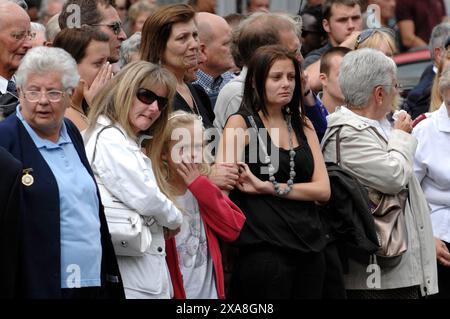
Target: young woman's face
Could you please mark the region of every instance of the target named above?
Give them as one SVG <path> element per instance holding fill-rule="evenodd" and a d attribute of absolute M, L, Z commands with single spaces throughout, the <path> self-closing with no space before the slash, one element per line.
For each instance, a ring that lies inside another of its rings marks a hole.
<path fill-rule="evenodd" d="M 176 169 L 182 160 L 198 164 L 203 163 L 203 131 L 202 122 L 197 121 L 189 125 L 175 129 L 171 134 L 171 138 L 167 154 L 164 156 L 168 163 L 171 172 L 176 172 Z"/>
<path fill-rule="evenodd" d="M 161 114 L 159 110 L 158 103 L 156 99 L 150 104 L 145 103 L 140 100 L 135 96 L 132 105 L 128 114 L 129 121 L 134 133 L 137 134 L 142 131 L 145 131 L 150 128 L 153 123 L 158 119 Z M 157 86 L 150 89 L 152 92 L 161 97 L 167 97 L 168 92 L 165 86 Z"/>
<path fill-rule="evenodd" d="M 295 87 L 295 68 L 293 62 L 289 59 L 283 59 L 281 60 L 276 60 L 273 64 L 268 73 L 265 85 L 265 91 L 267 107 L 276 107 L 283 106 L 287 104 L 291 101 Z"/>
<path fill-rule="evenodd" d="M 92 40 L 86 49 L 86 53 L 84 57 L 78 65 L 78 69 L 80 76 L 87 84 L 90 87 L 96 76 L 102 67 L 106 62 L 110 54 L 109 42 L 104 42 Z"/>
<path fill-rule="evenodd" d="M 172 27 L 171 33 L 166 45 L 166 48 L 163 55 L 163 62 L 165 66 L 171 70 L 180 71 L 186 70 L 196 66 L 198 62 L 198 48 L 199 50 L 198 32 L 194 20 L 190 20 L 192 21 L 175 23 Z"/>

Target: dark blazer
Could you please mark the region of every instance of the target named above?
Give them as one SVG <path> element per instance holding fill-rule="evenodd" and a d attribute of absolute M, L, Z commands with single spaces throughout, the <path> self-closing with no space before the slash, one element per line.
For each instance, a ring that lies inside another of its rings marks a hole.
<path fill-rule="evenodd" d="M 21 161 L 24 169 L 33 168 L 34 183 L 30 186 L 23 186 L 22 208 L 23 222 L 21 226 L 23 230 L 21 246 L 21 259 L 19 273 L 20 288 L 18 297 L 33 298 L 61 298 L 60 239 L 60 226 L 59 193 L 56 180 L 52 172 L 23 125 L 17 116 L 13 114 L 0 123 L 0 144 L 16 158 Z M 102 252 L 101 275 L 101 298 L 125 298 L 122 281 L 103 209 L 101 202 L 99 211 Z M 94 180 L 94 177 L 85 154 L 84 146 L 81 136 L 73 123 L 65 119 L 67 130 L 81 161 Z M 98 189 L 97 194 L 100 202 Z"/>
<path fill-rule="evenodd" d="M 352 176 L 345 170 L 336 164 L 327 162 L 327 169 L 330 181 L 331 195 L 329 202 L 325 205 L 320 207 L 322 221 L 328 233 L 330 240 L 342 239 L 353 246 L 351 247 L 368 254 L 377 252 L 379 246 L 374 221 L 369 208 L 369 201 L 366 189 Z"/>
<path fill-rule="evenodd" d="M 0 147 L 0 257 L 0 298 L 13 298 L 15 294 L 17 269 L 18 267 L 19 245 L 20 235 L 19 231 L 20 213 L 20 200 L 22 164 L 18 161 L 2 147 Z"/>
<path fill-rule="evenodd" d="M 199 112 L 202 117 L 202 121 L 205 128 L 212 128 L 215 117 L 211 103 L 209 98 L 207 94 L 202 87 L 196 84 L 187 84 L 187 85 L 196 104 Z M 181 95 L 177 92 L 174 98 L 173 105 L 173 111 L 181 110 L 190 113 L 196 114 L 198 110 L 193 111 Z"/>
<path fill-rule="evenodd" d="M 430 106 L 431 96 L 431 90 L 435 74 L 433 70 L 433 65 L 429 65 L 423 72 L 418 84 L 410 91 L 403 107 L 411 116 L 413 120 L 421 114 L 428 112 Z"/>

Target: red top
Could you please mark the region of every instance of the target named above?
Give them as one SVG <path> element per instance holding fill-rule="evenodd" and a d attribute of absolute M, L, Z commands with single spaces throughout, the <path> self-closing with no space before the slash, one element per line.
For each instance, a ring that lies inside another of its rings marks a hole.
<path fill-rule="evenodd" d="M 199 207 L 202 220 L 204 224 L 207 240 L 209 252 L 212 258 L 216 282 L 216 288 L 219 299 L 225 299 L 224 278 L 221 253 L 217 236 L 226 241 L 230 242 L 236 240 L 240 233 L 245 221 L 245 217 L 241 210 L 226 196 L 222 194 L 219 188 L 210 182 L 208 178 L 204 176 L 200 176 L 190 184 L 188 188 L 197 200 Z M 174 237 L 166 241 L 166 259 L 171 277 L 174 293 L 174 299 L 186 299 L 181 270 L 180 270 L 175 238 Z"/>
<path fill-rule="evenodd" d="M 446 12 L 443 0 L 397 0 L 396 9 L 396 16 L 397 22 L 404 20 L 412 20 L 415 25 L 415 32 L 424 42 L 428 43 L 433 28 L 442 22 L 444 17 L 446 16 Z"/>

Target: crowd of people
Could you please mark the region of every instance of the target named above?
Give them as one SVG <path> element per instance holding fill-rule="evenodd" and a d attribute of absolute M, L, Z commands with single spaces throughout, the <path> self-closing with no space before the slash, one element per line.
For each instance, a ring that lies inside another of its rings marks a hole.
<path fill-rule="evenodd" d="M 150 0 L 43 0 L 38 4 L 31 0 L 0 0 L 0 254 L 0 298 L 79 299 L 408 299 L 450 298 L 450 169 L 445 160 L 450 137 L 450 27 L 444 1 L 370 0 L 310 0 L 301 5 L 297 14 L 270 11 L 270 0 L 246 0 L 245 14 L 218 15 L 212 0 L 162 5 Z M 428 47 L 432 60 L 415 88 L 401 99 L 394 56 L 400 52 Z"/>

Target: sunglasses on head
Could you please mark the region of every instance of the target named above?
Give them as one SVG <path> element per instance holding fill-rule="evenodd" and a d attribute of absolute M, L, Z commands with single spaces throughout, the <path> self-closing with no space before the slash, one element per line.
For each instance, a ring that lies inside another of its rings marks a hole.
<path fill-rule="evenodd" d="M 365 41 L 369 38 L 374 34 L 378 32 L 382 32 L 388 34 L 391 38 L 395 40 L 395 35 L 392 29 L 381 27 L 383 28 L 371 28 L 363 30 L 358 36 L 356 40 L 355 49 L 355 50 L 358 49 L 359 45 Z"/>
<path fill-rule="evenodd" d="M 150 90 L 143 88 L 139 88 L 136 94 L 136 96 L 140 102 L 141 102 L 148 105 L 152 104 L 156 99 L 158 107 L 158 108 L 161 113 L 167 106 L 168 104 L 168 99 L 164 97 L 159 96 Z"/>

